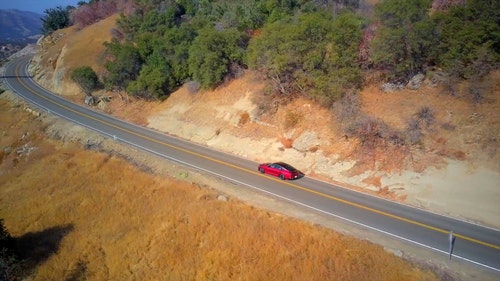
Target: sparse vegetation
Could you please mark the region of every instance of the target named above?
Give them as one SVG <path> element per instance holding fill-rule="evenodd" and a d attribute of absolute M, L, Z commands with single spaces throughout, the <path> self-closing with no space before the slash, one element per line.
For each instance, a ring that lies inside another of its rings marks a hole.
<path fill-rule="evenodd" d="M 406 137 L 409 143 L 414 145 L 414 144 L 420 144 L 423 137 L 423 133 L 422 131 L 424 128 L 429 130 L 435 122 L 435 116 L 433 110 L 427 106 L 423 106 L 413 115 L 415 116 L 410 117 L 407 123 L 406 130 Z"/>
<path fill-rule="evenodd" d="M 418 119 L 414 118 L 410 118 L 408 121 L 406 130 L 406 134 L 410 144 L 417 144 L 421 142 L 422 137 L 421 124 Z"/>
<path fill-rule="evenodd" d="M 352 92 L 349 92 L 340 100 L 334 104 L 333 109 L 336 113 L 341 124 L 348 124 L 357 120 L 360 115 L 360 109 L 361 105 L 359 99 L 359 95 Z"/>
<path fill-rule="evenodd" d="M 240 118 L 238 123 L 240 126 L 245 124 L 249 122 L 250 120 L 250 116 L 248 112 L 243 112 L 242 114 L 241 112 Z"/>
<path fill-rule="evenodd" d="M 397 146 L 401 146 L 407 143 L 406 138 L 397 130 L 391 128 L 381 120 L 373 118 L 361 112 L 361 106 L 358 94 L 352 92 L 347 94 L 339 101 L 334 104 L 333 109 L 337 116 L 337 119 L 342 125 L 346 138 L 353 137 L 360 139 L 362 145 L 366 148 L 372 148 L 377 145 L 386 146 L 384 145 L 391 144 Z"/>
<path fill-rule="evenodd" d="M 373 148 L 377 145 L 382 143 L 388 135 L 388 126 L 381 120 L 371 117 L 366 116 L 359 118 L 348 127 L 346 133 L 351 136 L 356 137 L 360 139 L 361 143 L 364 147 Z"/>
<path fill-rule="evenodd" d="M 418 119 L 417 119 L 419 123 L 423 123 L 427 128 L 434 124 L 435 122 L 435 118 L 433 110 L 429 107 L 428 106 L 424 106 L 418 110 L 416 114 L 416 115 Z"/>
<path fill-rule="evenodd" d="M 298 113 L 293 111 L 288 111 L 285 116 L 284 124 L 284 128 L 286 129 L 290 129 L 296 126 L 300 121 L 302 117 L 301 114 Z"/>

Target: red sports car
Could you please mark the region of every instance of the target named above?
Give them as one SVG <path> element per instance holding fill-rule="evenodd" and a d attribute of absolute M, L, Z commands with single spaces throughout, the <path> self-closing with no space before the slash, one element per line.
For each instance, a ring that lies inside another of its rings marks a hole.
<path fill-rule="evenodd" d="M 283 180 L 288 179 L 288 180 L 295 179 L 296 179 L 302 176 L 302 173 L 298 170 L 290 165 L 282 162 L 278 162 L 274 163 L 267 163 L 261 164 L 258 166 L 258 170 L 262 173 L 264 173 L 276 176 Z"/>

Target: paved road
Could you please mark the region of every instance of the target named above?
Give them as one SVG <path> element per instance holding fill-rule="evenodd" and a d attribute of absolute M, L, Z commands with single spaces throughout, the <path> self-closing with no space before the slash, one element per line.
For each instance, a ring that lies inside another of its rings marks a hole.
<path fill-rule="evenodd" d="M 383 233 L 396 239 L 401 239 L 437 251 L 448 257 L 451 245 L 453 259 L 461 259 L 489 269 L 500 275 L 500 230 L 482 226 L 428 212 L 364 194 L 306 177 L 293 181 L 283 181 L 257 172 L 257 163 L 223 153 L 142 127 L 131 124 L 67 101 L 42 88 L 32 80 L 26 69 L 30 58 L 22 58 L 13 61 L 7 65 L 4 75 L 5 84 L 24 99 L 44 110 L 99 132 L 109 137 L 182 164 L 207 172 L 235 183 L 244 188 L 251 188 L 330 216 Z"/>

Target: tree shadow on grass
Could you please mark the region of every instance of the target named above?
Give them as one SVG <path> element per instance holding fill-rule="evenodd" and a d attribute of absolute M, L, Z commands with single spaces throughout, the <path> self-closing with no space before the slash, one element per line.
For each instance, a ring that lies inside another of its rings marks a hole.
<path fill-rule="evenodd" d="M 25 272 L 31 272 L 48 259 L 52 255 L 58 251 L 62 239 L 74 229 L 72 224 L 52 227 L 39 232 L 29 232 L 20 237 L 15 237 L 18 256 L 23 262 L 23 267 Z"/>

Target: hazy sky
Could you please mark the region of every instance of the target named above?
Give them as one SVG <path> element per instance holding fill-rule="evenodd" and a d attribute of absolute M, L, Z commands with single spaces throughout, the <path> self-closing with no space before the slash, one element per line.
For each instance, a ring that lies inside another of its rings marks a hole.
<path fill-rule="evenodd" d="M 76 7 L 78 2 L 82 0 L 0 0 L 0 9 L 15 9 L 23 11 L 28 11 L 35 12 L 40 14 L 44 14 L 44 10 L 51 8 L 56 8 L 58 5 L 64 8 L 69 5 Z"/>

